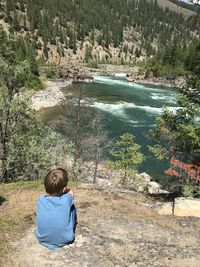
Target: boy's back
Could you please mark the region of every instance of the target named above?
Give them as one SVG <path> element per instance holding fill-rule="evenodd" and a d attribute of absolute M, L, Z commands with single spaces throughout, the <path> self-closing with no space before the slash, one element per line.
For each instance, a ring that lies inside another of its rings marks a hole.
<path fill-rule="evenodd" d="M 39 197 L 37 205 L 36 218 L 36 229 L 35 233 L 38 240 L 41 244 L 50 249 L 54 249 L 65 245 L 74 241 L 74 233 L 76 221 L 76 211 L 73 198 L 73 193 L 67 189 L 67 194 L 66 192 L 68 179 L 66 171 L 62 169 L 58 169 L 48 173 L 44 181 L 46 192 L 47 190 L 48 195 L 43 195 Z"/>
<path fill-rule="evenodd" d="M 72 242 L 74 239 L 74 221 L 73 200 L 72 195 L 68 193 L 60 196 L 61 197 L 41 196 L 38 201 L 37 213 L 36 211 L 37 216 L 36 223 L 37 223 L 36 236 L 39 242 L 50 249 L 55 249 L 53 248 L 61 247 L 68 243 Z"/>

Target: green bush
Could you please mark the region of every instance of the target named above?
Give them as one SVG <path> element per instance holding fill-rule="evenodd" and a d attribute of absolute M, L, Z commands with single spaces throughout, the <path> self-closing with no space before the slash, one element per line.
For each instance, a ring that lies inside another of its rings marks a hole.
<path fill-rule="evenodd" d="M 153 72 L 153 76 L 156 77 L 162 77 L 175 78 L 179 76 L 182 76 L 186 74 L 186 72 L 183 67 L 184 66 L 173 67 L 169 65 L 164 65 L 159 63 L 155 63 L 153 66 L 149 67 L 147 67 L 146 74 L 146 75 L 151 71 Z"/>
<path fill-rule="evenodd" d="M 43 84 L 39 77 L 35 76 L 31 74 L 30 74 L 27 80 L 26 85 L 27 87 L 36 91 L 44 89 L 43 88 Z"/>
<path fill-rule="evenodd" d="M 56 77 L 55 71 L 52 69 L 48 69 L 46 73 L 46 75 L 48 79 L 52 79 Z"/>
<path fill-rule="evenodd" d="M 43 176 L 45 172 L 57 165 L 60 165 L 66 153 L 69 154 L 71 150 L 72 144 L 66 143 L 66 141 L 58 134 L 42 124 L 37 115 L 36 111 L 31 109 L 30 104 L 30 99 L 25 97 L 21 94 L 16 94 L 11 99 L 8 88 L 0 88 L 0 119 L 3 123 L 0 129 L 0 182 L 10 182 L 16 180 L 38 179 Z M 1 134 L 5 132 L 5 136 Z"/>
<path fill-rule="evenodd" d="M 183 186 L 182 191 L 183 196 L 188 197 L 200 197 L 200 185 L 185 185 L 187 186 Z"/>
<path fill-rule="evenodd" d="M 98 69 L 99 68 L 98 63 L 98 61 L 96 60 L 90 60 L 87 65 L 89 68 L 94 68 Z"/>

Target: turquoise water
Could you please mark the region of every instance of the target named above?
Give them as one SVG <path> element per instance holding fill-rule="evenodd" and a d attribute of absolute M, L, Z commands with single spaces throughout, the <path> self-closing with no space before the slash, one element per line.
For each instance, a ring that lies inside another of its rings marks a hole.
<path fill-rule="evenodd" d="M 90 107 L 94 110 L 99 110 L 105 115 L 105 127 L 109 134 L 109 138 L 113 140 L 119 138 L 119 136 L 126 132 L 133 133 L 136 137 L 135 143 L 136 142 L 142 145 L 142 150 L 148 158 L 141 167 L 139 171 L 144 171 L 153 176 L 156 180 L 161 181 L 165 184 L 169 180 L 163 172 L 167 167 L 167 163 L 162 163 L 154 159 L 152 155 L 148 152 L 147 145 L 152 145 L 152 141 L 148 134 L 149 130 L 155 127 L 155 118 L 161 114 L 163 105 L 168 106 L 171 110 L 175 110 L 178 108 L 176 103 L 179 93 L 173 89 L 141 85 L 129 82 L 111 77 L 95 76 L 93 83 L 84 85 L 84 91 L 87 97 L 95 99 L 95 101 L 91 103 Z M 67 93 L 71 91 L 76 92 L 79 86 L 83 86 L 78 84 L 66 88 Z"/>
<path fill-rule="evenodd" d="M 176 103 L 179 93 L 173 89 L 149 86 L 141 85 L 109 77 L 96 76 L 93 83 L 86 86 L 86 94 L 90 97 L 96 98 L 98 100 L 91 106 L 94 108 L 102 111 L 106 118 L 107 123 L 106 128 L 110 134 L 110 138 L 117 138 L 122 134 L 126 132 L 133 133 L 136 137 L 136 142 L 142 145 L 142 150 L 148 158 L 139 171 L 145 171 L 159 181 L 164 179 L 167 181 L 168 179 L 163 172 L 167 167 L 167 163 L 162 163 L 154 159 L 152 155 L 148 152 L 147 145 L 152 145 L 152 141 L 149 136 L 149 130 L 155 127 L 155 123 L 156 117 L 162 114 L 162 109 L 163 105 L 168 106 L 170 110 L 175 110 L 178 108 Z"/>

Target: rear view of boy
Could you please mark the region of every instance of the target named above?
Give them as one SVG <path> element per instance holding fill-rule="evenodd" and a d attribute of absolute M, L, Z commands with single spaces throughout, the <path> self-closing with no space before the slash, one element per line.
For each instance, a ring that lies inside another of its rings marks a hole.
<path fill-rule="evenodd" d="M 67 190 L 68 178 L 68 174 L 66 170 L 60 168 L 49 172 L 44 179 L 44 184 L 47 194 L 39 197 L 37 205 L 36 218 L 36 230 L 35 234 L 40 244 L 52 250 L 56 248 L 61 247 L 65 245 L 73 242 L 75 237 L 76 215 L 76 210 L 74 202 L 73 192 L 71 190 Z"/>

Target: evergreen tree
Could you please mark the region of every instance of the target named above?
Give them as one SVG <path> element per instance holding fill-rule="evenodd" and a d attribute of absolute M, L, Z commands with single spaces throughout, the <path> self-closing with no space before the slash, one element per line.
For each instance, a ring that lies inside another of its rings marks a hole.
<path fill-rule="evenodd" d="M 141 146 L 133 142 L 135 137 L 131 134 L 127 133 L 122 135 L 116 143 L 114 149 L 112 149 L 110 153 L 114 160 L 112 164 L 115 168 L 123 171 L 124 175 L 122 183 L 125 184 L 127 176 L 127 175 L 131 173 L 132 171 L 137 170 L 140 165 L 145 159 L 144 155 L 140 152 L 140 150 Z"/>
<path fill-rule="evenodd" d="M 175 159 L 184 164 L 195 164 L 195 162 L 199 162 L 200 140 L 200 128 L 196 121 L 200 114 L 200 106 L 197 104 L 192 102 L 185 96 L 179 99 L 178 105 L 181 107 L 175 113 L 166 108 L 161 116 L 157 118 L 157 127 L 153 130 L 151 130 L 151 135 L 156 144 L 156 145 L 149 148 L 159 160 L 168 159 L 172 166 Z M 185 182 L 189 182 L 189 177 L 187 173 L 177 166 L 176 172 L 181 180 Z M 171 172 L 172 176 L 175 172 Z M 167 173 L 170 174 L 170 172 Z"/>

